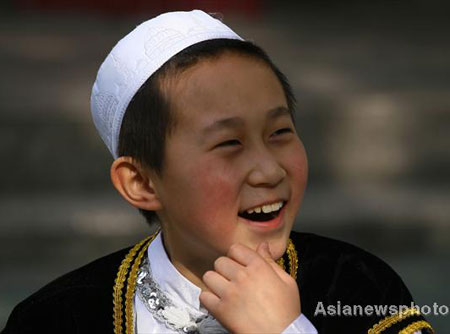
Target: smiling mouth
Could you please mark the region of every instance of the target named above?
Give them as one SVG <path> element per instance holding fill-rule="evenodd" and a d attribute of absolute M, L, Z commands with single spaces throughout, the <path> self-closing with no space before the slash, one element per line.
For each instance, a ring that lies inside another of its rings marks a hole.
<path fill-rule="evenodd" d="M 262 222 L 270 221 L 278 216 L 283 208 L 287 202 L 283 202 L 281 206 L 278 210 L 266 213 L 262 211 L 260 212 L 256 212 L 254 211 L 250 213 L 247 211 L 243 211 L 245 212 L 238 213 L 238 216 L 245 219 L 253 221 Z"/>

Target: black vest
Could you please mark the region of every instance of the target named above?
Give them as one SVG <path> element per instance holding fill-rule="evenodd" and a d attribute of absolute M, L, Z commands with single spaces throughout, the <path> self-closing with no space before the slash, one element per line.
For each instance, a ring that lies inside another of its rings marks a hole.
<path fill-rule="evenodd" d="M 421 328 L 423 334 L 432 332 L 422 316 L 412 313 L 405 316 L 393 316 L 389 313 L 383 314 L 383 307 L 406 305 L 410 306 L 413 299 L 400 277 L 384 262 L 370 253 L 344 242 L 338 241 L 313 234 L 292 232 L 291 237 L 298 253 L 299 263 L 297 282 L 300 289 L 301 311 L 315 326 L 319 334 L 361 333 L 382 334 L 398 333 L 403 329 Z M 131 248 L 130 247 L 98 259 L 53 281 L 23 301 L 14 308 L 2 333 L 6 334 L 21 333 L 80 333 L 113 333 L 113 287 L 119 266 Z M 358 315 L 359 310 L 366 307 L 370 308 L 376 305 L 381 307 L 377 315 L 375 311 Z"/>

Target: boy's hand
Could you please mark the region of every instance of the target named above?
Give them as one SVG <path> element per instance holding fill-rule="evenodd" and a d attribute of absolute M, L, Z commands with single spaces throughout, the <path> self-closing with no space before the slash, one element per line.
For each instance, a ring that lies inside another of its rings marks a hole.
<path fill-rule="evenodd" d="M 300 315 L 300 298 L 298 288 L 294 279 L 277 265 L 271 256 L 268 243 L 265 242 L 259 245 L 256 252 L 246 246 L 235 244 L 231 246 L 226 257 L 220 257 L 215 262 L 215 271 L 209 271 L 204 274 L 203 281 L 210 290 L 200 294 L 200 301 L 217 320 L 232 333 L 280 333 Z"/>

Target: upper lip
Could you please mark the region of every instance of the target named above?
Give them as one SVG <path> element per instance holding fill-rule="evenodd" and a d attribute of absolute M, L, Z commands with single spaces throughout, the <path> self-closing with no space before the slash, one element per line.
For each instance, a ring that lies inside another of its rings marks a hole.
<path fill-rule="evenodd" d="M 256 205 L 253 205 L 245 209 L 239 211 L 239 213 L 243 213 L 247 211 L 255 208 L 264 206 L 265 205 L 272 204 L 280 202 L 286 202 L 286 200 L 282 199 L 276 199 L 274 200 L 269 200 Z"/>

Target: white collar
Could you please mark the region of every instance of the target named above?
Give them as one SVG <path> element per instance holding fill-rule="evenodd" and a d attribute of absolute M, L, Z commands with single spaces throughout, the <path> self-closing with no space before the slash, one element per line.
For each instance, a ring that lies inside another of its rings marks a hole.
<path fill-rule="evenodd" d="M 199 298 L 201 291 L 201 289 L 187 279 L 174 267 L 169 258 L 164 247 L 162 237 L 162 233 L 160 232 L 153 241 L 148 248 L 148 256 L 150 269 L 154 280 L 158 283 L 162 291 L 163 291 L 169 295 L 173 302 L 178 303 L 185 306 L 189 304 L 191 311 L 197 311 L 203 314 L 207 312 L 200 304 Z"/>

